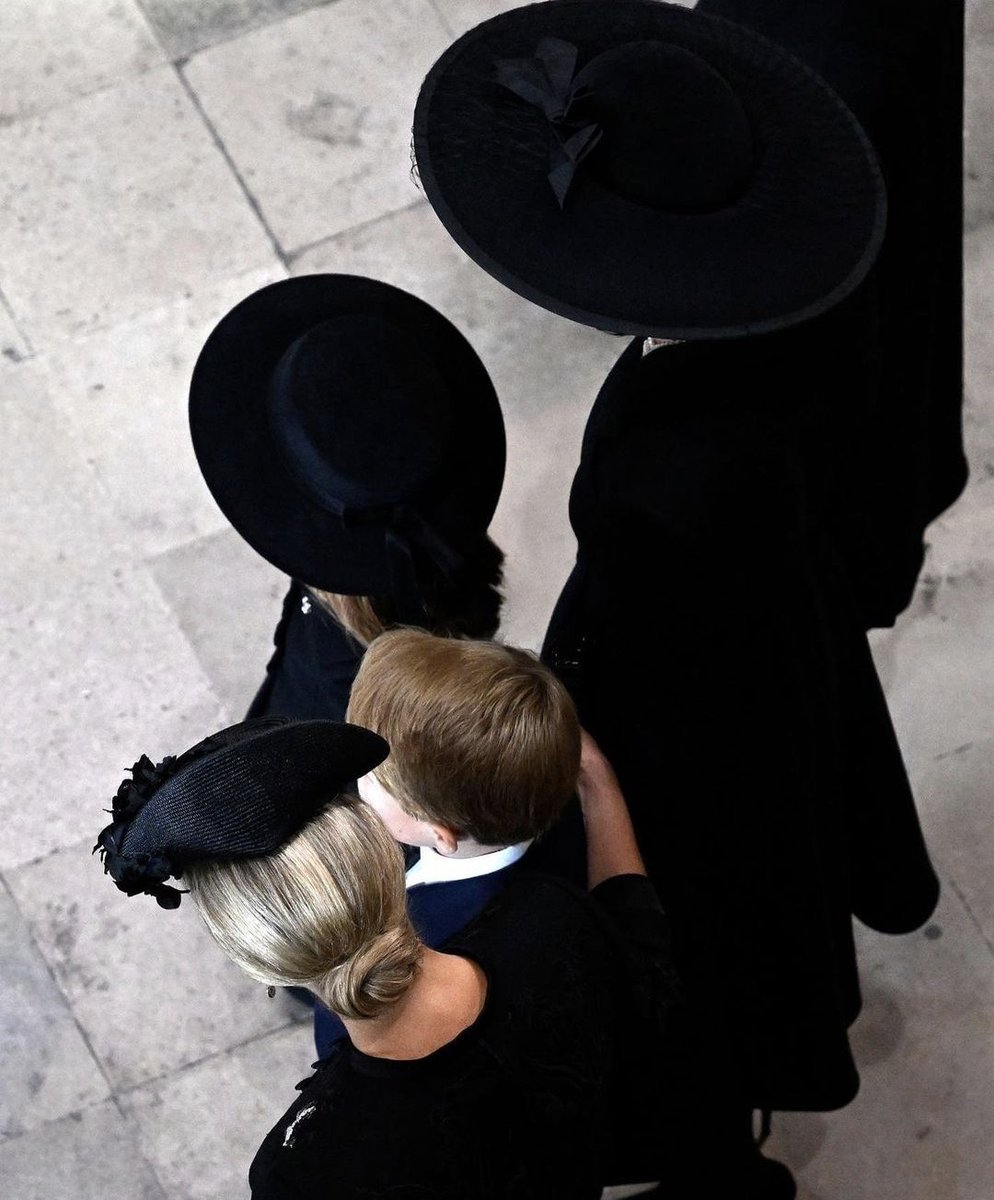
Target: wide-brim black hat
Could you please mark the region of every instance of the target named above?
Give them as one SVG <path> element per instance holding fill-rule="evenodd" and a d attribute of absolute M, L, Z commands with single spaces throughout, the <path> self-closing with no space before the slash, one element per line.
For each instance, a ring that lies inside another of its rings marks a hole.
<path fill-rule="evenodd" d="M 230 523 L 258 553 L 287 574 L 325 591 L 388 596 L 398 588 L 398 559 L 433 560 L 441 570 L 453 570 L 463 552 L 484 537 L 501 492 L 506 454 L 503 420 L 493 385 L 480 359 L 460 332 L 427 303 L 393 286 L 357 276 L 325 274 L 297 277 L 267 286 L 239 303 L 213 330 L 196 363 L 190 390 L 190 423 L 195 454 L 208 487 Z"/>
<path fill-rule="evenodd" d="M 113 821 L 100 832 L 94 850 L 100 850 L 105 870 L 128 895 L 145 893 L 154 896 L 162 907 L 173 908 L 180 903 L 180 891 L 164 881 L 181 877 L 185 868 L 197 862 L 234 860 L 271 854 L 285 844 L 337 796 L 343 786 L 369 772 L 387 756 L 389 747 L 382 737 L 363 727 L 324 720 L 298 721 L 282 716 L 245 721 L 212 735 L 176 757 L 169 757 L 156 764 L 143 755 L 117 790 L 112 807 Z"/>
<path fill-rule="evenodd" d="M 744 27 L 655 0 L 547 0 L 495 16 L 462 36 L 436 62 L 423 84 L 414 117 L 414 151 L 424 191 L 449 233 L 474 260 L 507 287 L 557 314 L 613 332 L 683 339 L 738 336 L 781 328 L 818 315 L 841 300 L 861 282 L 878 252 L 885 225 L 885 194 L 874 152 L 855 118 L 826 83 L 799 60 Z"/>

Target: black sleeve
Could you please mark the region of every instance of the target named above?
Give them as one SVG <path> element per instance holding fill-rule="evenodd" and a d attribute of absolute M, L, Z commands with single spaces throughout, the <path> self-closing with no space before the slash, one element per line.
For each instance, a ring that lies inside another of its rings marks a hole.
<path fill-rule="evenodd" d="M 671 943 L 669 922 L 653 885 L 644 875 L 617 875 L 598 885 L 590 894 L 600 914 L 610 926 L 628 999 L 628 1013 L 631 1023 L 630 1034 L 637 1029 L 641 1031 L 636 1040 L 646 1045 L 657 1043 L 671 1010 L 680 997 L 678 978 L 672 963 Z"/>
<path fill-rule="evenodd" d="M 668 921 L 653 885 L 645 875 L 625 874 L 613 876 L 598 885 L 589 893 L 600 909 L 608 915 L 627 943 L 647 953 L 668 960 L 670 945 Z"/>
<path fill-rule="evenodd" d="M 245 715 L 245 719 L 252 719 L 268 715 L 270 701 L 277 669 L 285 651 L 286 630 L 293 611 L 299 603 L 300 586 L 295 580 L 291 580 L 289 588 L 284 598 L 281 615 L 273 635 L 273 651 L 266 666 L 266 673 Z"/>

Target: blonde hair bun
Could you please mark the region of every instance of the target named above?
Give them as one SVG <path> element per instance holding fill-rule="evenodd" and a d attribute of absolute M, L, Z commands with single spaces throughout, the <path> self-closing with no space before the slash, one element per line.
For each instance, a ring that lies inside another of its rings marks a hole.
<path fill-rule="evenodd" d="M 408 917 L 402 852 L 377 815 L 354 796 L 337 798 L 280 850 L 266 857 L 195 865 L 188 874 L 191 892 L 208 930 L 233 960 L 260 983 L 309 987 L 334 1011 L 345 1017 L 370 1018 L 400 998 L 414 978 L 423 950 Z"/>
<path fill-rule="evenodd" d="M 373 1017 L 384 1007 L 393 1003 L 406 991 L 412 980 L 420 958 L 420 945 L 411 925 L 394 927 L 371 940 L 344 963 L 331 969 L 320 984 L 320 992 L 330 1008 L 341 1016 L 360 1019 Z"/>

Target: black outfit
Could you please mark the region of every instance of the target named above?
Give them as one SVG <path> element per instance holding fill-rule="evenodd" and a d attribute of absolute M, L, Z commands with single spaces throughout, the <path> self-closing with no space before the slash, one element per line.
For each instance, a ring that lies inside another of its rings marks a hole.
<path fill-rule="evenodd" d="M 864 422 L 855 436 L 849 431 L 849 525 L 839 543 L 868 626 L 888 626 L 909 602 L 923 561 L 923 529 L 960 494 L 968 475 L 962 440 L 962 190 L 963 0 L 727 0 L 701 0 L 695 11 L 743 23 L 799 56 L 836 89 L 864 127 L 878 154 L 887 186 L 888 222 L 882 249 L 862 295 L 845 302 L 863 309 L 855 340 L 822 348 L 849 361 L 851 376 L 872 379 Z"/>
<path fill-rule="evenodd" d="M 267 674 L 249 709 L 247 716 L 282 715 L 305 719 L 344 720 L 351 690 L 364 650 L 298 581 L 292 580 L 284 601 L 281 618 L 274 633 L 275 650 L 266 668 Z"/>
<path fill-rule="evenodd" d="M 497 904 L 445 948 L 480 963 L 488 978 L 488 994 L 480 1017 L 451 1042 L 421 1060 L 398 1061 L 369 1057 L 344 1040 L 304 1086 L 300 1097 L 266 1138 L 251 1167 L 250 1178 L 254 1200 L 327 1199 L 391 1196 L 391 1200 L 479 1200 L 542 1197 L 597 1200 L 603 1183 L 651 1179 L 659 1168 L 655 1141 L 647 1132 L 656 1113 L 652 1065 L 670 989 L 666 969 L 666 924 L 652 888 L 643 877 L 619 876 L 586 894 L 561 881 L 532 875 L 510 884 Z"/>
<path fill-rule="evenodd" d="M 570 502 L 579 562 L 556 608 L 543 653 L 567 678 L 585 723 L 616 767 L 649 870 L 672 921 L 675 958 L 702 1053 L 722 1078 L 722 1093 L 755 1108 L 830 1109 L 851 1101 L 859 1084 L 845 1034 L 860 1005 L 850 914 L 879 930 L 898 934 L 921 925 L 935 907 L 937 886 L 833 521 L 845 466 L 832 440 L 830 413 L 849 398 L 838 389 L 837 363 L 823 348 L 847 332 L 840 309 L 792 330 L 753 339 L 665 347 L 642 358 L 640 341 L 632 344 L 611 372 L 592 411 Z"/>

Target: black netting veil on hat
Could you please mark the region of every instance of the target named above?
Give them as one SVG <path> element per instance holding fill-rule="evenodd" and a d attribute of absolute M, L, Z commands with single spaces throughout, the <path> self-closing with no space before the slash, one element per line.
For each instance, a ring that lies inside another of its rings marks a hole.
<path fill-rule="evenodd" d="M 220 861 L 261 856 L 276 851 L 310 821 L 344 785 L 373 769 L 389 753 L 386 741 L 370 731 L 353 725 L 328 721 L 299 721 L 279 717 L 246 721 L 208 737 L 178 757 L 168 757 L 156 764 L 143 755 L 131 769 L 132 777 L 123 781 L 112 802 L 113 821 L 100 832 L 94 851 L 99 849 L 105 870 L 126 894 L 152 894 L 162 907 L 175 908 L 182 892 L 165 881 L 181 877 L 184 869 L 196 861 Z"/>

